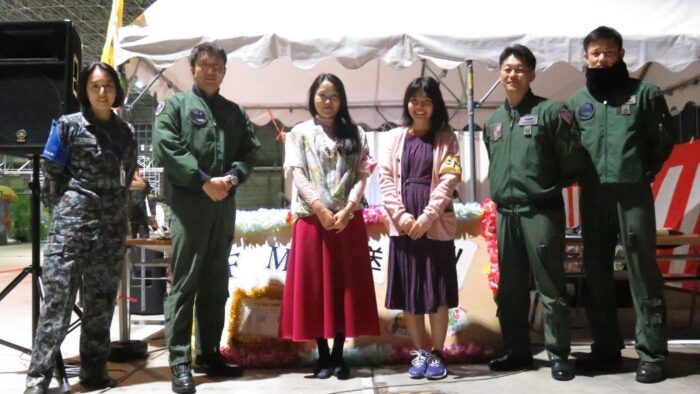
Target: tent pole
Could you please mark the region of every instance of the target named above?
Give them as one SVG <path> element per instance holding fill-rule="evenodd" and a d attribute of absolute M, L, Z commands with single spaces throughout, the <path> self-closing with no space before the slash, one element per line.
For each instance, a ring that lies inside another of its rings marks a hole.
<path fill-rule="evenodd" d="M 140 93 L 131 103 L 125 104 L 125 107 L 127 107 L 129 111 L 151 87 L 157 80 L 161 77 L 165 70 L 165 68 L 163 68 L 156 74 L 148 84 Z"/>
<path fill-rule="evenodd" d="M 477 191 L 476 162 L 475 132 L 474 117 L 474 105 L 473 66 L 472 60 L 467 60 L 467 99 L 468 121 L 469 139 L 470 161 L 470 166 L 472 201 L 476 201 L 477 197 Z"/>
<path fill-rule="evenodd" d="M 447 86 L 447 84 L 442 84 L 444 76 L 439 75 L 433 71 L 430 67 L 431 66 L 426 65 L 425 69 L 431 74 L 452 97 L 456 100 L 459 105 L 463 105 L 463 101 Z M 446 70 L 442 70 L 443 74 L 446 74 Z M 459 70 L 456 71 L 459 73 Z"/>
<path fill-rule="evenodd" d="M 485 100 L 489 97 L 500 83 L 500 81 L 498 78 L 496 81 L 491 87 L 477 103 L 477 106 L 481 107 L 481 106 Z"/>

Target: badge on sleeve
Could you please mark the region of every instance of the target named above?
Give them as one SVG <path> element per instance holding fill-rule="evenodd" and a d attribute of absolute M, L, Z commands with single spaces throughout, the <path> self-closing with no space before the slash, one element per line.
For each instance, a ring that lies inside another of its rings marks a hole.
<path fill-rule="evenodd" d="M 162 112 L 165 107 L 165 103 L 166 102 L 163 101 L 159 102 L 156 108 L 155 112 L 155 116 L 157 116 Z"/>
<path fill-rule="evenodd" d="M 494 142 L 500 139 L 502 134 L 502 123 L 498 123 L 491 126 L 490 126 L 489 130 L 489 134 L 490 140 Z"/>
<path fill-rule="evenodd" d="M 588 120 L 592 118 L 595 114 L 595 108 L 592 103 L 588 102 L 585 102 L 580 105 L 577 110 L 577 115 L 580 120 Z"/>
<path fill-rule="evenodd" d="M 572 124 L 573 116 L 571 112 L 567 110 L 563 109 L 561 111 L 560 109 L 559 115 L 562 120 L 569 125 L 571 125 Z"/>
<path fill-rule="evenodd" d="M 55 162 L 61 164 L 66 164 L 68 160 L 68 155 L 64 148 L 60 139 L 58 123 L 54 120 L 52 123 L 52 125 L 48 140 L 43 152 L 42 156 L 47 160 Z"/>
<path fill-rule="evenodd" d="M 445 158 L 439 170 L 439 174 L 448 174 L 461 175 L 462 171 L 460 162 L 459 157 L 450 155 Z"/>
<path fill-rule="evenodd" d="M 203 110 L 195 108 L 191 110 L 189 114 L 190 120 L 192 124 L 198 126 L 202 126 L 206 125 L 208 120 L 206 114 Z"/>

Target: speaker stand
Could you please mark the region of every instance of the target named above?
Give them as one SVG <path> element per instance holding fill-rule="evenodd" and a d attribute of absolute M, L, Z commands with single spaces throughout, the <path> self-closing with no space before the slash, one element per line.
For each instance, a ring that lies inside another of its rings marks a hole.
<path fill-rule="evenodd" d="M 32 255 L 32 262 L 30 266 L 24 268 L 0 293 L 0 302 L 28 276 L 31 275 L 32 279 L 32 344 L 35 337 L 40 307 L 40 301 L 43 297 L 42 286 L 40 279 L 41 275 L 40 252 L 40 184 L 39 180 L 40 162 L 40 156 L 36 153 L 32 155 L 32 161 L 33 171 L 32 180 L 29 184 L 31 191 L 31 223 Z M 55 355 L 54 364 L 54 369 L 61 393 L 70 393 L 70 386 L 60 350 L 59 348 Z M 29 355 L 31 355 L 31 349 L 0 339 L 0 344 Z M 79 308 L 74 308 L 80 318 L 81 314 Z"/>

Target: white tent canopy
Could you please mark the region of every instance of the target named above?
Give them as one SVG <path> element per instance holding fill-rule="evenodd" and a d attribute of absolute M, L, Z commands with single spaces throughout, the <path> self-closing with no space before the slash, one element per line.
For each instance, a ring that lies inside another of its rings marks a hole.
<path fill-rule="evenodd" d="M 697 85 L 692 84 L 700 75 L 700 0 L 589 0 L 585 2 L 564 2 L 507 0 L 487 1 L 444 0 L 434 4 L 414 0 L 396 1 L 358 0 L 346 4 L 315 0 L 286 1 L 266 0 L 244 1 L 214 0 L 159 0 L 132 24 L 119 30 L 116 64 L 125 64 L 128 77 L 146 84 L 163 68 L 163 76 L 150 87 L 160 101 L 173 92 L 191 89 L 192 78 L 186 57 L 193 46 L 206 41 L 215 41 L 227 51 L 230 65 L 221 91 L 225 96 L 246 106 L 253 122 L 266 124 L 272 116 L 291 126 L 306 117 L 307 88 L 318 72 L 332 72 L 340 76 L 347 88 L 352 114 L 356 121 L 375 127 L 386 121 L 399 122 L 403 90 L 410 80 L 424 73 L 423 62 L 438 75 L 444 75 L 443 92 L 451 112 L 453 127 L 462 129 L 467 122 L 466 101 L 466 60 L 473 60 L 475 99 L 481 99 L 496 80 L 497 57 L 503 48 L 514 43 L 526 44 L 536 54 L 539 72 L 533 88 L 537 94 L 563 100 L 584 83 L 581 38 L 598 25 L 611 25 L 623 34 L 627 66 L 637 74 L 665 88 L 690 85 L 690 89 L 678 87 L 669 98 L 669 105 L 681 109 L 688 100 L 698 101 Z M 501 103 L 504 94 L 497 88 L 481 108 L 489 109 Z M 476 111 L 477 123 L 482 123 L 490 111 Z"/>

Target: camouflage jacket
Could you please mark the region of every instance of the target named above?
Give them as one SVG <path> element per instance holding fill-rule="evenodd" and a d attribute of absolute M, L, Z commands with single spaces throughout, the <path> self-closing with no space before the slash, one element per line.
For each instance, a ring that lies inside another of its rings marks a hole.
<path fill-rule="evenodd" d="M 105 210 L 112 210 L 117 216 L 125 214 L 128 191 L 136 166 L 136 143 L 132 127 L 114 115 L 110 121 L 105 123 L 91 122 L 79 112 L 62 117 L 54 122 L 43 155 L 44 184 L 42 190 L 42 201 L 51 211 L 60 204 L 66 207 L 79 208 L 84 211 Z"/>

